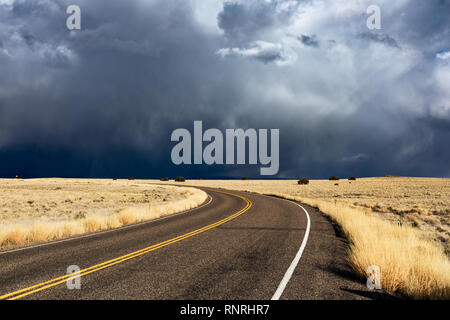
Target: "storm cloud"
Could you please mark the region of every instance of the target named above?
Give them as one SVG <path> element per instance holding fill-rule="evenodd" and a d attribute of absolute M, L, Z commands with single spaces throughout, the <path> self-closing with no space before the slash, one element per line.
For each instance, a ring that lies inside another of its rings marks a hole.
<path fill-rule="evenodd" d="M 280 169 L 278 178 L 385 175 L 450 176 L 450 66 L 447 53 L 450 47 L 450 5 L 448 1 L 376 1 L 381 8 L 382 30 L 367 30 L 365 10 L 373 1 L 350 1 L 346 0 L 308 1 L 274 0 L 270 1 L 134 0 L 127 1 L 111 0 L 0 0 L 0 176 L 7 176 L 150 177 L 183 175 L 187 177 L 258 177 L 258 166 L 174 166 L 170 160 L 170 133 L 177 128 L 192 129 L 194 120 L 202 120 L 205 128 L 280 128 Z M 82 30 L 66 30 L 66 7 L 72 4 L 81 6 Z"/>
<path fill-rule="evenodd" d="M 397 48 L 400 48 L 396 40 L 390 36 L 385 34 L 380 34 L 376 33 L 364 32 L 366 33 L 361 33 L 360 36 L 363 39 L 367 39 L 365 40 L 373 41 Z"/>
<path fill-rule="evenodd" d="M 319 47 L 319 42 L 314 35 L 310 36 L 304 35 L 302 35 L 299 37 L 298 38 L 301 42 L 302 43 L 307 46 L 315 47 Z"/>

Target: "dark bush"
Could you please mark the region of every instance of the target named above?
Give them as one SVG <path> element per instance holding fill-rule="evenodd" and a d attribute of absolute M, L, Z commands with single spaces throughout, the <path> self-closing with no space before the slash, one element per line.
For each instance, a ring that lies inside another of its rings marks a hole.
<path fill-rule="evenodd" d="M 248 177 L 244 176 L 243 178 L 242 176 L 242 180 L 248 180 Z"/>
<path fill-rule="evenodd" d="M 185 178 L 180 176 L 174 179 L 176 180 L 174 181 L 179 182 L 185 182 Z"/>
<path fill-rule="evenodd" d="M 135 178 L 133 177 L 129 177 L 128 180 L 135 180 Z"/>
<path fill-rule="evenodd" d="M 356 180 L 356 177 L 353 176 L 348 179 L 349 180 Z"/>
<path fill-rule="evenodd" d="M 169 181 L 169 178 L 167 177 L 163 177 L 165 178 L 160 178 L 160 181 Z"/>
<path fill-rule="evenodd" d="M 339 180 L 339 178 L 337 176 L 333 175 L 334 176 L 330 176 L 329 180 Z"/>
<path fill-rule="evenodd" d="M 299 180 L 298 179 L 298 184 L 301 185 L 308 185 L 309 183 L 309 179 L 307 178 L 303 178 Z"/>

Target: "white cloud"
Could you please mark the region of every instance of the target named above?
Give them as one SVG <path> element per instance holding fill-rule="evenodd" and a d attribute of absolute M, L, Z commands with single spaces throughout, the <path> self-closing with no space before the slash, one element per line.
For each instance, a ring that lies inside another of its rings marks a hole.
<path fill-rule="evenodd" d="M 450 58 L 450 51 L 445 51 L 447 52 L 442 52 L 437 54 L 436 57 L 437 58 L 442 60 L 446 60 Z"/>
<path fill-rule="evenodd" d="M 260 40 L 250 43 L 250 48 L 222 48 L 215 53 L 223 57 L 231 56 L 234 57 L 242 57 L 251 58 L 267 63 L 274 62 L 278 65 L 285 65 L 291 63 L 295 58 L 284 50 L 282 45 L 278 43 L 273 43 L 265 41 Z"/>
<path fill-rule="evenodd" d="M 13 4 L 15 0 L 0 0 L 0 5 L 11 5 Z"/>
<path fill-rule="evenodd" d="M 210 30 L 216 33 L 221 33 L 221 31 L 217 24 L 217 16 L 222 9 L 223 5 L 223 0 L 210 0 L 206 1 L 202 0 L 190 0 L 193 16 L 197 23 L 198 23 L 207 30 Z"/>

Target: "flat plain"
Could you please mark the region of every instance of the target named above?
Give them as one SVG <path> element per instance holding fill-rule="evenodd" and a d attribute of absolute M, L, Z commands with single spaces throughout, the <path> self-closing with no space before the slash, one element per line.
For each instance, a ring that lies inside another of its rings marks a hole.
<path fill-rule="evenodd" d="M 81 234 L 115 228 L 129 224 L 157 218 L 161 216 L 192 208 L 204 202 L 207 196 L 204 192 L 194 188 L 181 188 L 156 185 L 134 180 L 90 179 L 0 179 L 0 248 L 5 248 L 54 240 Z"/>

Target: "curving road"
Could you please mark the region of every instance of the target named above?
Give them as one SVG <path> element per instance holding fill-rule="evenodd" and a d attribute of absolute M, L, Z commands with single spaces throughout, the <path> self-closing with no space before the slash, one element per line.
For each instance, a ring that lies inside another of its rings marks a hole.
<path fill-rule="evenodd" d="M 378 298 L 367 290 L 361 280 L 355 279 L 345 260 L 346 243 L 333 226 L 317 209 L 280 199 L 249 193 L 202 188 L 210 195 L 209 200 L 199 208 L 153 221 L 100 233 L 18 250 L 0 253 L 0 299 L 273 299 L 355 299 Z M 67 267 L 77 265 L 81 270 L 80 282 L 81 289 L 67 289 Z"/>

